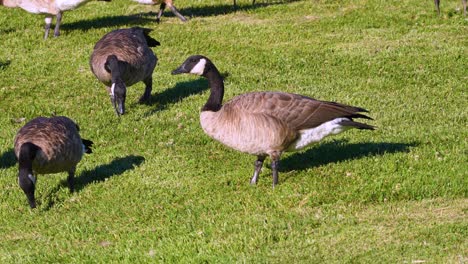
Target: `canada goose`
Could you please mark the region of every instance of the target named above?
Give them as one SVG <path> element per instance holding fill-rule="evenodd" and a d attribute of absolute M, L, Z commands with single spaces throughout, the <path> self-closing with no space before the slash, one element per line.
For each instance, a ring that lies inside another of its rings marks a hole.
<path fill-rule="evenodd" d="M 201 110 L 200 122 L 204 132 L 214 139 L 236 150 L 256 155 L 257 159 L 254 165 L 254 172 L 250 184 L 256 184 L 261 169 L 266 156 L 270 156 L 272 161 L 273 187 L 278 183 L 278 172 L 280 156 L 283 152 L 299 150 L 313 143 L 318 142 L 327 136 L 339 133 L 351 128 L 366 129 L 374 130 L 373 126 L 353 121 L 353 118 L 372 119 L 358 112 L 368 112 L 364 109 L 333 102 L 320 101 L 301 95 L 279 92 L 255 92 L 239 95 L 223 105 L 224 86 L 222 77 L 216 67 L 207 57 L 199 55 L 190 57 L 171 74 L 189 73 L 202 76 L 208 79 L 210 87 L 210 95 L 206 103 Z"/>
<path fill-rule="evenodd" d="M 76 166 L 81 159 L 84 153 L 91 153 L 92 141 L 81 139 L 78 125 L 68 118 L 63 116 L 50 117 L 52 118 L 40 117 L 36 118 L 30 121 L 19 130 L 15 138 L 14 143 L 15 154 L 19 162 L 19 172 L 18 177 L 19 185 L 27 196 L 30 207 L 35 208 L 36 206 L 34 193 L 35 193 L 36 178 L 33 174 L 49 174 L 63 172 L 68 172 L 68 185 L 71 192 L 74 190 L 74 177 Z"/>
<path fill-rule="evenodd" d="M 462 0 L 463 10 L 464 16 L 466 16 L 467 12 L 467 0 Z M 438 15 L 440 15 L 440 0 L 434 0 L 434 1 Z"/>
<path fill-rule="evenodd" d="M 169 7 L 173 14 L 177 16 L 181 21 L 186 22 L 187 20 L 184 16 L 180 14 L 180 13 L 177 9 L 173 4 L 173 0 L 133 0 L 142 4 L 155 5 L 160 4 L 160 9 L 158 13 L 156 21 L 159 23 L 163 12 L 167 4 L 168 8 Z"/>
<path fill-rule="evenodd" d="M 48 36 L 52 21 L 52 16 L 56 16 L 56 23 L 54 32 L 54 36 L 58 37 L 60 34 L 59 28 L 61 23 L 62 17 L 63 12 L 74 9 L 87 2 L 91 0 L 0 0 L 0 5 L 8 7 L 19 7 L 25 10 L 30 13 L 39 14 L 46 14 L 45 23 L 45 31 L 44 38 L 45 40 Z M 105 1 L 111 1 L 109 0 L 102 0 Z"/>
<path fill-rule="evenodd" d="M 149 99 L 152 91 L 152 74 L 158 59 L 149 47 L 154 47 L 160 45 L 158 41 L 149 36 L 151 29 L 135 27 L 134 28 L 114 30 L 101 38 L 96 44 L 90 59 L 90 63 L 91 69 L 97 79 L 106 85 L 117 115 L 122 115 L 125 111 L 126 87 L 142 81 L 146 84 L 145 90 L 139 101 L 141 103 Z"/>

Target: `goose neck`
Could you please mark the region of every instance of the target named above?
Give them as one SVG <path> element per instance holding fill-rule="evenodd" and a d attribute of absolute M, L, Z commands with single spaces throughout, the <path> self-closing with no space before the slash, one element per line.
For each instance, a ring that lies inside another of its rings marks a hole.
<path fill-rule="evenodd" d="M 222 105 L 222 102 L 224 94 L 224 86 L 223 79 L 221 75 L 218 70 L 214 67 L 213 68 L 206 72 L 205 76 L 208 80 L 210 88 L 210 95 L 207 102 L 206 103 L 202 109 L 202 111 L 213 111 L 215 112 L 221 109 Z"/>

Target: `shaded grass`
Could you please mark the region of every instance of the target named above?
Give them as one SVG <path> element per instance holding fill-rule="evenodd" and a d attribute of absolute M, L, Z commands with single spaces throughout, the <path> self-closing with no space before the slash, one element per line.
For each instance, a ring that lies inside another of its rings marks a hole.
<path fill-rule="evenodd" d="M 460 263 L 467 259 L 467 145 L 466 78 L 468 41 L 466 37 L 467 21 L 458 10 L 460 1 L 444 1 L 441 17 L 437 17 L 431 1 L 336 1 L 332 0 L 279 2 L 260 1 L 255 7 L 242 0 L 238 10 L 233 10 L 231 1 L 177 1 L 177 8 L 191 20 L 183 24 L 167 10 L 160 24 L 153 23 L 157 7 L 117 0 L 107 4 L 92 2 L 64 15 L 61 37 L 42 40 L 44 18 L 16 9 L 0 8 L 0 233 L 0 259 L 1 263 L 58 262 L 181 262 L 376 263 Z M 279 187 L 271 189 L 271 170 L 265 165 L 257 187 L 248 186 L 255 157 L 233 151 L 208 138 L 199 127 L 199 110 L 208 97 L 207 81 L 193 76 L 173 76 L 169 73 L 192 54 L 202 54 L 211 58 L 220 70 L 230 74 L 225 80 L 225 100 L 249 91 L 276 90 L 303 94 L 314 98 L 351 104 L 369 109 L 378 129 L 372 132 L 349 131 L 301 152 L 283 155 Z M 82 137 L 95 141 L 94 153 L 83 158 L 77 169 L 77 193 L 70 194 L 65 184 L 66 174 L 39 176 L 37 188 L 38 210 L 29 210 L 23 193 L 17 185 L 17 166 L 12 147 L 15 134 L 26 121 L 38 115 L 65 114 L 80 124 Z M 115 28 L 135 25 L 153 28 L 152 36 L 162 43 L 154 50 L 160 60 L 153 75 L 153 92 L 149 104 L 136 104 L 145 87 L 138 83 L 127 90 L 127 115 L 116 117 L 104 88 L 90 72 L 88 63 L 94 44 L 106 33 Z"/>

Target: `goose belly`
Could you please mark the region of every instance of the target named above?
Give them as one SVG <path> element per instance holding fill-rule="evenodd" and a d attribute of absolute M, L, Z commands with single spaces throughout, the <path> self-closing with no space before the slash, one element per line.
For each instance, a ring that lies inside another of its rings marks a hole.
<path fill-rule="evenodd" d="M 55 155 L 51 157 L 40 151 L 37 155 L 33 162 L 33 171 L 39 174 L 49 174 L 58 173 L 70 170 L 76 166 L 81 159 L 83 154 L 74 149 L 73 149 L 59 155 Z"/>
<path fill-rule="evenodd" d="M 225 145 L 239 151 L 256 155 L 267 154 L 273 151 L 282 150 L 292 136 L 289 130 L 284 130 L 281 124 L 277 124 L 266 118 L 261 116 L 253 116 L 240 118 L 226 119 L 222 118 L 211 112 L 202 112 L 200 118 L 201 126 L 206 134 Z"/>
<path fill-rule="evenodd" d="M 59 10 L 64 11 L 74 9 L 78 7 L 82 4 L 88 0 L 56 0 L 56 6 Z"/>
<path fill-rule="evenodd" d="M 288 151 L 296 151 L 306 147 L 311 144 L 316 143 L 320 141 L 327 136 L 332 135 L 338 134 L 350 128 L 345 126 L 340 125 L 340 122 L 346 120 L 350 120 L 346 118 L 337 118 L 330 121 L 324 123 L 317 127 L 309 129 L 301 130 L 297 139 L 288 147 Z"/>
<path fill-rule="evenodd" d="M 142 4 L 153 5 L 158 4 L 159 1 L 157 0 L 134 0 L 134 1 L 139 3 Z"/>
<path fill-rule="evenodd" d="M 23 9 L 30 13 L 37 14 L 50 14 L 55 15 L 59 12 L 58 11 L 55 7 L 51 1 L 43 0 L 32 1 L 30 0 L 23 0 L 18 2 L 17 6 L 18 6 Z"/>

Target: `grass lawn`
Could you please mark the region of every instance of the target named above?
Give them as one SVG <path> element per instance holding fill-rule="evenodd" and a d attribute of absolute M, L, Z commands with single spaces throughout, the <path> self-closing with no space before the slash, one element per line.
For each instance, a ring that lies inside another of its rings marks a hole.
<path fill-rule="evenodd" d="M 329 0 L 279 1 L 259 0 L 253 8 L 250 0 L 238 0 L 239 10 L 233 10 L 231 0 L 177 0 L 176 5 L 181 13 L 191 19 L 185 24 L 167 10 L 159 24 L 154 22 L 158 7 L 141 5 L 131 1 L 115 0 L 109 3 L 92 2 L 64 14 L 60 37 L 43 40 L 44 17 L 18 9 L 0 8 L 0 263 L 152 263 L 156 262 L 223 263 L 468 263 L 467 95 L 468 79 L 468 18 L 462 16 L 460 0 L 444 0 L 441 4 L 441 17 L 437 16 L 432 1 Z M 375 120 L 369 123 L 378 127 L 376 131 L 352 130 L 330 138 L 301 152 L 283 155 L 278 187 L 271 189 L 271 168 L 264 168 L 257 186 L 249 186 L 255 157 L 229 149 L 205 135 L 199 124 L 199 111 L 208 96 L 208 81 L 188 75 L 173 76 L 169 73 L 193 53 L 210 57 L 225 76 L 225 101 L 244 92 L 270 90 L 297 93 L 324 100 L 340 102 L 366 108 Z M 56 114 L 68 116 L 80 124 L 82 137 L 95 141 L 94 154 L 85 156 L 78 166 L 75 193 L 68 193 L 66 173 L 39 176 L 36 194 L 38 209 L 30 210 L 25 196 L 17 182 L 17 166 L 12 147 L 15 133 L 31 118 Z M 127 94 L 126 114 L 119 119 L 115 114 L 104 86 L 91 73 L 88 62 L 95 43 L 106 33 L 114 29 L 139 25 L 155 29 L 151 34 L 162 46 L 153 49 L 160 60 L 153 75 L 153 93 L 149 104 L 136 103 L 144 88 L 143 82 L 130 87 Z"/>

